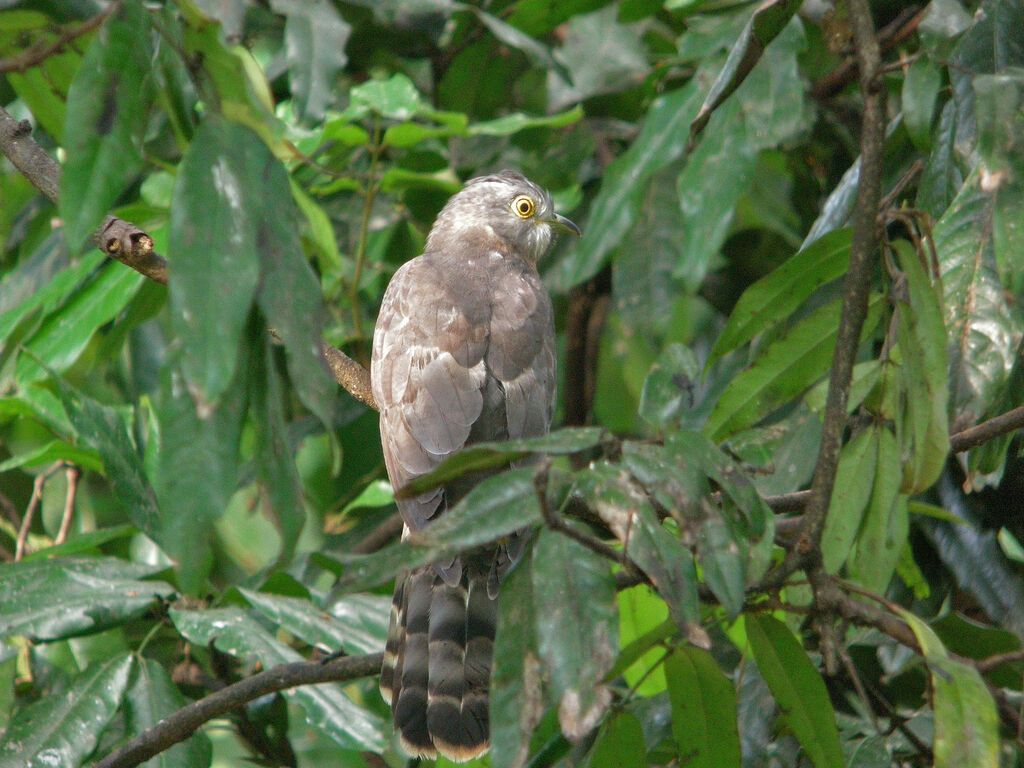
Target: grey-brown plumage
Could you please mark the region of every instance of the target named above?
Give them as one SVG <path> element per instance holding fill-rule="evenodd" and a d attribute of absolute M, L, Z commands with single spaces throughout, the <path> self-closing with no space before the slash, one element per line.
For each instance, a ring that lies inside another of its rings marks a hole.
<path fill-rule="evenodd" d="M 546 252 L 555 229 L 580 233 L 576 226 L 554 212 L 550 195 L 514 170 L 472 179 L 441 211 L 428 237 L 424 254 L 400 267 L 385 292 L 374 335 L 371 375 L 373 393 L 380 410 L 380 430 L 389 479 L 395 489 L 428 472 L 467 443 L 543 435 L 549 430 L 555 394 L 554 330 L 551 303 L 536 270 L 537 259 Z M 489 747 L 488 692 L 497 608 L 497 586 L 522 552 L 521 536 L 456 559 L 412 571 L 398 578 L 380 683 L 382 694 L 391 704 L 402 745 L 410 754 L 463 761 L 479 755 Z M 469 478 L 398 503 L 407 533 L 427 526 L 469 490 L 474 480 Z"/>

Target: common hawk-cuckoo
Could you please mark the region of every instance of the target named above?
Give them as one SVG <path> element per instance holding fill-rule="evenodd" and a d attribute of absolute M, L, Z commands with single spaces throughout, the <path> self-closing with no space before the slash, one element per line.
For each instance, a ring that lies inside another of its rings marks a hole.
<path fill-rule="evenodd" d="M 580 234 L 575 224 L 554 212 L 550 195 L 517 172 L 508 170 L 470 180 L 443 208 L 430 231 L 423 254 L 400 267 L 386 289 L 374 334 L 371 370 L 372 392 L 380 410 L 380 431 L 388 475 L 395 490 L 438 466 L 443 459 L 472 442 L 539 436 L 549 432 L 555 393 L 555 356 L 552 305 L 535 268 L 557 229 Z M 490 547 L 401 575 L 396 586 L 380 684 L 383 697 L 390 703 L 403 748 L 411 754 L 464 761 L 483 753 L 489 746 L 488 691 L 496 620 L 498 584 L 522 552 L 522 536 L 515 536 Z M 408 535 L 435 520 L 471 488 L 473 480 L 463 480 L 397 503 Z"/>

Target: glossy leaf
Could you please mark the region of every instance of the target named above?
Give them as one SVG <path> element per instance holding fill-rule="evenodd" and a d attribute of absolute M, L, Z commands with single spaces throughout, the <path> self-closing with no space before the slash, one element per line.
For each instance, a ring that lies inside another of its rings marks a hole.
<path fill-rule="evenodd" d="M 141 147 L 146 129 L 153 83 L 148 74 L 152 53 L 148 15 L 140 3 L 126 3 L 105 22 L 103 33 L 95 37 L 85 56 L 68 93 L 67 123 L 65 131 L 68 156 L 61 179 L 60 208 L 70 249 L 78 253 L 117 198 L 142 168 Z"/>
<path fill-rule="evenodd" d="M 672 732 L 675 740 L 679 764 L 701 768 L 739 768 L 741 761 L 740 745 L 736 716 L 736 698 L 732 683 L 720 670 L 714 658 L 705 650 L 689 647 L 682 647 L 675 650 L 664 662 L 672 708 Z"/>
<path fill-rule="evenodd" d="M 502 584 L 490 691 L 491 761 L 494 768 L 519 767 L 525 765 L 529 754 L 531 737 L 544 712 L 540 655 L 535 629 L 536 614 L 532 573 L 532 558 L 528 549 L 523 561 Z"/>
<path fill-rule="evenodd" d="M 568 537 L 548 529 L 541 529 L 533 548 L 531 566 L 535 607 L 535 623 L 538 651 L 557 706 L 562 732 L 571 740 L 582 738 L 599 723 L 611 702 L 610 692 L 601 682 L 614 661 L 617 644 L 617 623 L 614 581 L 606 560 Z"/>
<path fill-rule="evenodd" d="M 788 628 L 776 619 L 764 614 L 752 614 L 745 617 L 744 624 L 751 649 L 760 671 L 783 713 L 784 721 L 816 768 L 841 768 L 845 765 L 833 708 L 821 676 Z"/>
<path fill-rule="evenodd" d="M 0 636 L 21 635 L 36 640 L 53 640 L 95 632 L 125 623 L 140 616 L 153 607 L 161 597 L 170 596 L 175 591 L 164 582 L 139 580 L 160 570 L 157 566 L 134 564 L 114 558 L 56 558 L 31 560 L 0 565 Z"/>
<path fill-rule="evenodd" d="M 45 697 L 19 711 L 0 741 L 0 768 L 41 768 L 54 765 L 75 766 L 82 764 L 94 749 L 104 728 L 114 716 L 124 696 L 134 658 L 127 654 L 118 654 L 112 658 L 92 665 L 73 679 L 71 687 L 64 695 Z"/>
<path fill-rule="evenodd" d="M 276 639 L 257 622 L 235 607 L 215 610 L 199 611 L 171 610 L 171 618 L 180 632 L 191 641 L 204 645 L 212 643 L 222 651 L 244 660 L 256 658 L 266 667 L 303 660 L 299 654 Z M 379 718 L 356 704 L 342 692 L 339 684 L 320 684 L 289 689 L 283 692 L 303 709 L 308 723 L 345 748 L 379 751 L 383 748 L 383 724 Z"/>
<path fill-rule="evenodd" d="M 255 609 L 285 630 L 309 644 L 333 651 L 341 649 L 348 653 L 375 653 L 383 647 L 391 603 L 390 599 L 384 596 L 356 595 L 333 603 L 328 611 L 317 609 L 309 600 L 270 594 L 239 588 L 240 592 Z"/>

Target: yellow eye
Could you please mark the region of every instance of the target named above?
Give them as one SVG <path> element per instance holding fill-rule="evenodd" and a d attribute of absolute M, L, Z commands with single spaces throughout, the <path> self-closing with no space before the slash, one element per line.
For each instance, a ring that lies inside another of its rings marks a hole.
<path fill-rule="evenodd" d="M 531 198 L 525 195 L 520 195 L 513 200 L 511 206 L 514 213 L 521 218 L 526 219 L 534 215 L 535 209 L 535 203 Z"/>

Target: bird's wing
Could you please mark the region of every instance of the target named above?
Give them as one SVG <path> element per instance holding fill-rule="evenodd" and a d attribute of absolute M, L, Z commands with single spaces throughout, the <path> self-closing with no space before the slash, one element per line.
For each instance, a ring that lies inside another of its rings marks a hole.
<path fill-rule="evenodd" d="M 487 347 L 489 307 L 475 307 L 474 296 L 453 296 L 451 283 L 432 260 L 421 257 L 406 263 L 393 277 L 383 299 L 374 335 L 371 377 L 373 393 L 379 407 L 382 443 L 389 475 L 396 490 L 414 478 L 433 470 L 443 459 L 464 446 L 483 409 L 482 390 L 487 374 L 483 358 Z M 418 531 L 439 511 L 443 497 L 442 488 L 398 504 L 406 525 Z"/>

